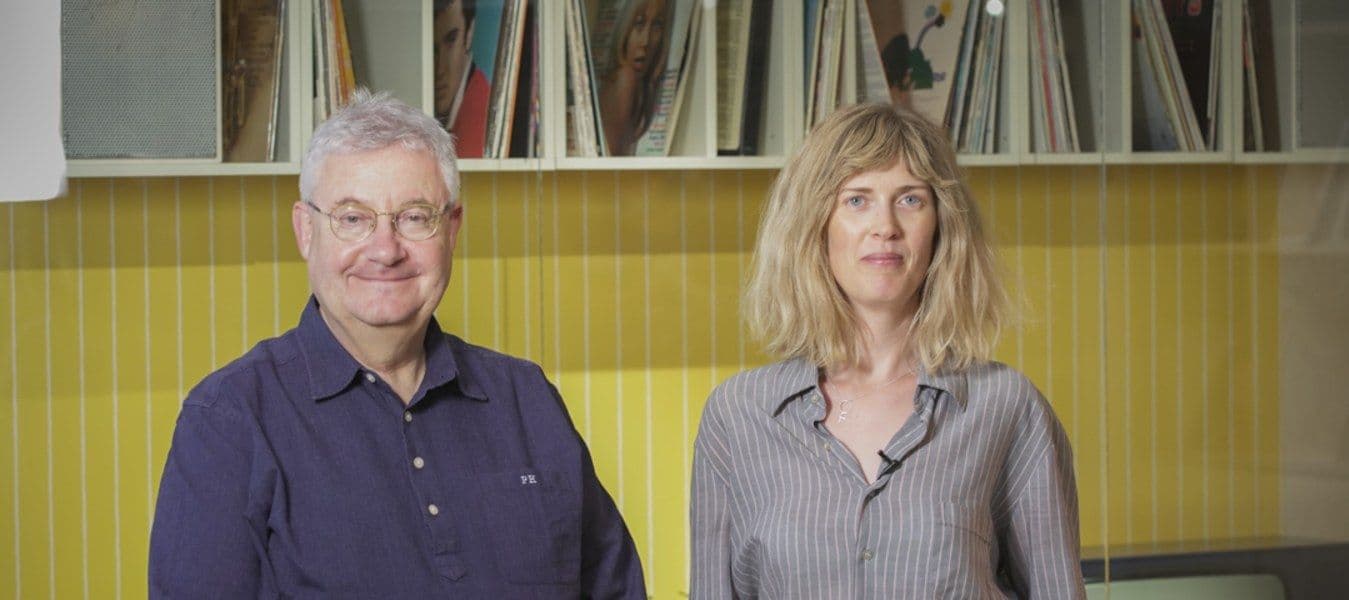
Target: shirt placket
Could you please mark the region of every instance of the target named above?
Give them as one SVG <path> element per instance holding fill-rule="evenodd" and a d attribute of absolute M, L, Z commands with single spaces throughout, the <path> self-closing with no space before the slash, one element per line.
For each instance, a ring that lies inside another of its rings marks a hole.
<path fill-rule="evenodd" d="M 920 392 L 916 413 L 917 419 L 905 423 L 886 447 L 883 453 L 887 460 L 885 467 L 876 481 L 871 484 L 861 498 L 858 510 L 859 514 L 856 562 L 859 574 L 857 580 L 861 583 L 857 598 L 873 598 L 872 591 L 882 589 L 883 580 L 892 575 L 886 569 L 893 569 L 899 557 L 884 557 L 882 548 L 895 548 L 895 544 L 882 542 L 887 539 L 905 533 L 898 530 L 900 524 L 889 518 L 885 512 L 873 509 L 878 498 L 887 491 L 910 454 L 928 440 L 933 407 L 932 390 L 924 389 Z"/>
<path fill-rule="evenodd" d="M 865 486 L 856 497 L 856 504 L 852 513 L 857 515 L 857 520 L 849 525 L 854 551 L 846 560 L 853 566 L 854 575 L 848 583 L 850 597 L 869 598 L 868 590 L 877 589 L 875 578 L 883 574 L 877 573 L 877 555 L 881 524 L 873 511 L 869 510 L 877 496 L 887 487 L 894 465 L 890 466 L 875 482 Z M 823 396 L 816 390 L 809 393 L 807 407 L 804 416 L 811 425 L 818 439 L 821 459 L 848 471 L 847 480 L 861 484 L 867 480 L 859 463 L 843 443 L 827 431 L 821 421 L 827 413 Z M 901 436 L 906 433 L 902 430 L 896 436 Z"/>
<path fill-rule="evenodd" d="M 401 412 L 401 430 L 404 444 L 406 472 L 418 503 L 420 516 L 428 531 L 428 546 L 431 550 L 433 562 L 441 575 L 452 580 L 459 580 L 466 572 L 466 565 L 458 556 L 459 547 L 450 518 L 445 509 L 450 505 L 432 469 L 442 466 L 432 464 L 433 457 L 422 451 L 428 446 L 424 443 L 428 432 L 425 416 L 426 403 L 424 399 L 403 408 Z M 391 392 L 385 389 L 373 373 L 367 373 L 366 378 L 377 394 L 385 399 L 401 403 Z"/>

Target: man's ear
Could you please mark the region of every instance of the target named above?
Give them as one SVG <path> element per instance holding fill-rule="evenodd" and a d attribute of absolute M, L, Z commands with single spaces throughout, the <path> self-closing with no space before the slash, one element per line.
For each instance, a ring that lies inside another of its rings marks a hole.
<path fill-rule="evenodd" d="M 445 233 L 448 238 L 448 250 L 452 253 L 457 244 L 457 234 L 462 224 L 463 218 L 463 204 L 456 204 L 450 211 L 447 217 L 449 221 Z"/>
<path fill-rule="evenodd" d="M 476 22 L 476 14 L 474 20 L 466 24 L 463 36 L 462 34 L 463 45 L 466 53 L 470 52 L 472 44 L 473 34 Z"/>
<path fill-rule="evenodd" d="M 299 253 L 307 262 L 313 234 L 312 219 L 312 209 L 302 201 L 297 201 L 292 207 L 292 224 Z"/>

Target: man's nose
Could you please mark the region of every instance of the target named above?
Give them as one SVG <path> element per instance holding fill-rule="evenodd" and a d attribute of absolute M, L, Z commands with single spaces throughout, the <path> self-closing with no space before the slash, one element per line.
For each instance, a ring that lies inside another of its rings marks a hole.
<path fill-rule="evenodd" d="M 367 245 L 365 253 L 370 259 L 383 264 L 394 264 L 402 260 L 406 255 L 406 250 L 403 245 L 402 239 L 395 230 L 391 215 L 379 215 L 376 220 L 375 227 L 366 241 Z"/>

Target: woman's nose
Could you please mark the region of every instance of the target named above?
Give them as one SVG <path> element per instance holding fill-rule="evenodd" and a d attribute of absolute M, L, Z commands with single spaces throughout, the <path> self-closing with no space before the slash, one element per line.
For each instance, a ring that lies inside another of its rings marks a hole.
<path fill-rule="evenodd" d="M 871 233 L 873 236 L 883 239 L 891 239 L 899 237 L 902 231 L 901 226 L 894 214 L 889 211 L 876 211 L 876 215 L 870 220 Z"/>

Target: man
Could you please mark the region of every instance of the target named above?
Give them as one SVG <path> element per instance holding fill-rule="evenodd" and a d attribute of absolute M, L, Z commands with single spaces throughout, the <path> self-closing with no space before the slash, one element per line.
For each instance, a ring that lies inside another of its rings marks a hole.
<path fill-rule="evenodd" d="M 464 158 L 482 158 L 484 153 L 488 111 L 490 99 L 490 84 L 482 70 L 473 62 L 472 45 L 476 15 L 475 0 L 436 0 L 434 7 L 435 114 L 440 123 L 455 135 L 458 156 Z"/>
<path fill-rule="evenodd" d="M 449 281 L 452 253 L 463 216 L 451 138 L 432 118 L 384 94 L 357 91 L 351 103 L 316 130 L 303 164 L 292 223 L 313 293 L 295 329 L 259 345 L 194 388 L 184 403 L 163 475 L 150 545 L 150 588 L 152 597 L 423 598 L 645 598 L 641 570 L 631 538 L 612 501 L 595 477 L 591 459 L 556 392 L 536 365 L 469 344 L 441 330 L 433 316 Z"/>

